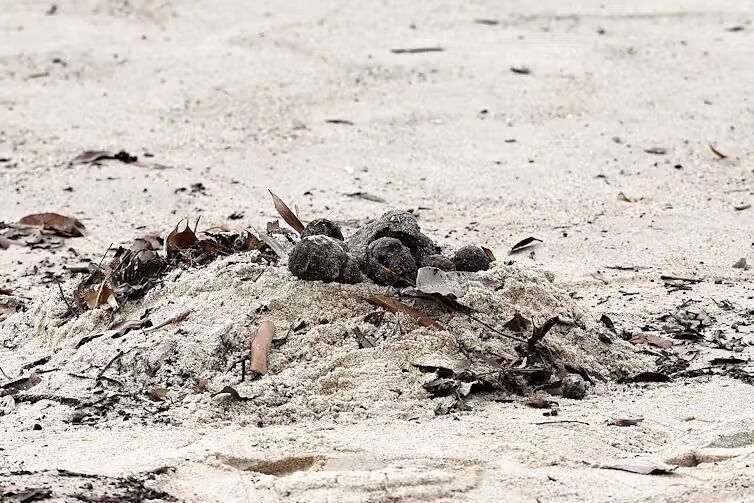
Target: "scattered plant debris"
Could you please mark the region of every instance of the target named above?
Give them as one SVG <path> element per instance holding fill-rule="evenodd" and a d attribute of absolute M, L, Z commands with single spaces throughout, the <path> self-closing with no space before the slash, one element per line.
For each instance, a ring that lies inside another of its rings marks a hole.
<path fill-rule="evenodd" d="M 265 375 L 267 372 L 267 361 L 268 355 L 276 329 L 275 325 L 269 321 L 264 321 L 259 326 L 255 335 L 250 344 L 251 350 L 251 358 L 250 369 L 253 374 L 257 376 Z"/>
<path fill-rule="evenodd" d="M 667 149 L 663 147 L 652 147 L 644 149 L 646 150 L 643 151 L 650 154 L 659 155 L 664 155 L 667 153 Z"/>
<path fill-rule="evenodd" d="M 722 159 L 726 159 L 728 156 L 717 149 L 711 144 L 708 144 L 709 148 L 712 152 L 714 154 L 719 158 Z"/>
<path fill-rule="evenodd" d="M 442 325 L 425 314 L 402 302 L 394 298 L 382 295 L 372 295 L 366 300 L 374 305 L 382 308 L 393 313 L 402 313 L 417 321 L 421 325 L 426 327 L 441 330 L 443 329 Z"/>
<path fill-rule="evenodd" d="M 299 219 L 281 199 L 269 190 L 268 191 L 272 197 L 275 208 L 278 213 L 288 225 L 296 231 L 299 235 L 303 233 L 305 227 Z"/>
<path fill-rule="evenodd" d="M 414 54 L 434 52 L 442 52 L 445 50 L 441 47 L 420 47 L 416 48 L 401 48 L 391 49 L 391 52 L 395 54 Z"/>
<path fill-rule="evenodd" d="M 40 213 L 25 216 L 19 220 L 19 224 L 37 227 L 43 231 L 47 231 L 63 237 L 79 237 L 84 235 L 85 227 L 79 220 L 56 213 Z"/>
<path fill-rule="evenodd" d="M 527 75 L 531 73 L 531 71 L 529 67 L 522 65 L 514 65 L 510 67 L 510 71 L 517 74 Z"/>
<path fill-rule="evenodd" d="M 105 160 L 116 160 L 128 164 L 137 162 L 138 158 L 122 150 L 115 153 L 110 151 L 86 151 L 71 160 L 71 164 L 90 164 Z"/>

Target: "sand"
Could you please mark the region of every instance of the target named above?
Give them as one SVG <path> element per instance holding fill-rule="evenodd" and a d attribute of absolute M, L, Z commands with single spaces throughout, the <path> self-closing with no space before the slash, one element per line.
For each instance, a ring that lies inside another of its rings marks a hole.
<path fill-rule="evenodd" d="M 297 205 L 304 220 L 321 216 L 344 222 L 375 217 L 390 208 L 414 209 L 425 232 L 448 245 L 484 244 L 505 260 L 511 244 L 530 235 L 545 240 L 532 254 L 515 255 L 518 268 L 552 271 L 555 285 L 593 318 L 608 314 L 619 329 L 634 332 L 687 301 L 697 301 L 718 320 L 712 329 L 751 343 L 752 272 L 730 267 L 743 256 L 754 262 L 750 209 L 735 210 L 752 203 L 751 88 L 752 10 L 742 2 L 596 2 L 427 2 L 364 4 L 337 2 L 107 2 L 78 0 L 59 4 L 53 16 L 44 2 L 0 2 L 0 165 L 0 220 L 14 221 L 31 212 L 56 211 L 80 218 L 89 233 L 57 250 L 0 249 L 0 286 L 64 311 L 53 284 L 42 282 L 44 270 L 56 272 L 86 256 L 97 261 L 110 243 L 123 244 L 146 232 L 167 233 L 180 218 L 202 216 L 202 225 L 260 226 L 276 217 L 266 189 Z M 378 402 L 362 418 L 348 412 L 259 424 L 257 415 L 241 418 L 219 396 L 183 423 L 153 404 L 116 409 L 136 419 L 96 425 L 66 423 L 66 408 L 44 400 L 18 405 L 0 418 L 3 491 L 47 486 L 60 497 L 90 489 L 125 494 L 122 478 L 136 474 L 148 486 L 184 501 L 278 500 L 303 501 L 492 501 L 504 494 L 512 501 L 752 501 L 752 386 L 729 378 L 707 377 L 657 384 L 599 384 L 581 402 L 561 399 L 557 418 L 515 402 L 478 401 L 472 411 L 435 418 L 424 397 Z M 15 378 L 22 366 L 79 334 L 42 329 L 54 320 L 40 318 L 36 326 L 12 332 L 4 321 L 0 367 Z M 164 168 L 116 163 L 69 166 L 69 161 L 86 149 L 124 149 Z M 605 464 L 636 459 L 678 466 L 671 476 L 649 476 L 604 469 Z M 248 335 L 215 322 L 205 330 L 219 349 Z M 662 284 L 660 274 L 703 278 L 689 290 L 671 291 Z M 90 315 L 75 325 L 86 335 L 109 320 Z M 613 417 L 644 417 L 637 427 L 617 427 L 604 424 Z M 226 370 L 212 353 L 202 368 L 215 368 L 214 388 Z M 391 49 L 442 46 L 443 52 L 396 54 Z M 58 468 L 111 477 L 105 480 L 59 475 Z M 733 352 L 702 349 L 696 365 Z M 154 313 L 158 322 L 182 311 L 178 305 Z M 529 76 L 509 72 L 511 65 L 528 65 Z M 384 203 L 347 195 L 359 192 L 377 195 Z M 721 160 L 708 149 L 710 143 L 729 156 Z M 147 477 L 145 473 L 163 465 L 172 469 Z M 653 146 L 666 148 L 664 156 L 645 152 Z M 588 423 L 536 423 L 574 419 Z M 66 289 L 76 281 L 63 272 Z M 679 352 L 695 349 L 676 341 Z M 735 356 L 750 358 L 751 346 Z M 727 299 L 733 310 L 717 307 Z M 158 424 L 149 415 L 168 418 Z"/>

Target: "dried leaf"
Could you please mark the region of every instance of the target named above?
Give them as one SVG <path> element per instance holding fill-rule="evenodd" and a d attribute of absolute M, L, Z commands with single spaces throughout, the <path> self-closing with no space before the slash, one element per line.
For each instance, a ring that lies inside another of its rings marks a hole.
<path fill-rule="evenodd" d="M 395 54 L 413 54 L 433 52 L 442 52 L 445 50 L 440 47 L 421 47 L 417 48 L 402 48 L 392 49 L 391 52 Z"/>
<path fill-rule="evenodd" d="M 489 258 L 490 262 L 492 262 L 496 261 L 496 257 L 494 255 L 491 249 L 487 248 L 488 247 L 481 246 L 481 248 Z"/>
<path fill-rule="evenodd" d="M 619 192 L 617 198 L 622 201 L 625 202 L 631 203 L 635 202 L 635 199 L 628 197 L 623 191 Z"/>
<path fill-rule="evenodd" d="M 160 402 L 164 400 L 167 396 L 168 392 L 168 388 L 155 388 L 150 390 L 147 396 L 151 400 L 155 402 Z"/>
<path fill-rule="evenodd" d="M 305 227 L 299 219 L 280 198 L 269 190 L 268 191 L 273 199 L 274 205 L 276 210 L 286 223 L 298 233 L 301 234 L 304 230 Z"/>
<path fill-rule="evenodd" d="M 195 245 L 199 241 L 195 233 L 195 231 L 190 228 L 188 220 L 186 220 L 186 226 L 184 230 L 179 232 L 178 229 L 180 225 L 180 221 L 176 226 L 174 230 L 167 236 L 167 246 L 172 249 L 177 250 L 182 250 L 190 248 Z"/>
<path fill-rule="evenodd" d="M 542 240 L 534 237 L 529 237 L 524 239 L 513 245 L 509 253 L 514 253 L 533 246 L 538 242 L 540 243 L 543 242 Z"/>
<path fill-rule="evenodd" d="M 266 227 L 266 229 L 267 233 L 280 232 L 281 228 L 278 220 L 274 220 L 276 221 L 267 222 Z"/>
<path fill-rule="evenodd" d="M 345 194 L 347 197 L 358 198 L 373 202 L 382 203 L 386 203 L 387 201 L 381 197 L 366 192 L 360 191 Z"/>
<path fill-rule="evenodd" d="M 354 124 L 353 122 L 348 120 L 342 119 L 329 119 L 325 120 L 325 123 L 333 124 L 346 125 L 353 126 Z"/>
<path fill-rule="evenodd" d="M 530 69 L 526 66 L 522 65 L 515 65 L 510 67 L 510 71 L 514 73 L 519 74 L 527 75 L 531 73 Z"/>
<path fill-rule="evenodd" d="M 629 426 L 633 426 L 638 424 L 642 422 L 645 418 L 639 418 L 617 419 L 613 418 L 608 421 L 607 424 L 613 426 L 625 427 Z"/>
<path fill-rule="evenodd" d="M 200 378 L 199 380 L 198 378 L 197 386 L 199 390 L 203 392 L 207 390 L 209 385 L 209 379 L 207 378 Z"/>
<path fill-rule="evenodd" d="M 71 164 L 79 164 L 94 163 L 103 160 L 117 160 L 126 163 L 131 163 L 136 162 L 138 158 L 129 154 L 127 151 L 120 151 L 116 153 L 108 151 L 86 151 L 75 157 L 71 162 Z"/>
<path fill-rule="evenodd" d="M 461 285 L 462 279 L 470 274 L 468 273 L 453 271 L 446 272 L 434 267 L 422 267 L 418 269 L 415 286 L 418 291 L 428 294 L 436 294 L 458 298 L 463 297 L 464 291 Z"/>
<path fill-rule="evenodd" d="M 362 332 L 358 327 L 354 327 L 353 332 L 356 339 L 360 348 L 364 349 L 367 348 L 374 348 L 376 345 L 374 341 L 370 338 L 365 336 Z"/>
<path fill-rule="evenodd" d="M 667 149 L 662 147 L 651 147 L 646 149 L 643 151 L 650 154 L 659 155 L 663 155 L 667 153 Z"/>
<path fill-rule="evenodd" d="M 736 263 L 734 263 L 732 267 L 738 269 L 749 270 L 750 268 L 745 257 L 741 257 Z"/>
<path fill-rule="evenodd" d="M 33 372 L 27 377 L 16 380 L 2 385 L 2 389 L 6 390 L 7 393 L 12 395 L 20 391 L 25 391 L 30 389 L 35 386 L 41 382 L 41 378 L 38 374 Z"/>
<path fill-rule="evenodd" d="M 523 317 L 520 313 L 516 312 L 511 320 L 510 320 L 503 325 L 506 329 L 510 330 L 516 333 L 523 333 L 529 330 L 530 325 L 530 321 Z"/>
<path fill-rule="evenodd" d="M 662 349 L 670 349 L 673 345 L 672 341 L 652 334 L 639 334 L 630 339 L 631 343 L 639 345 L 647 344 L 655 346 Z"/>
<path fill-rule="evenodd" d="M 557 402 L 547 400 L 543 398 L 539 397 L 535 397 L 527 400 L 523 403 L 528 407 L 538 409 L 550 409 L 557 406 Z"/>
<path fill-rule="evenodd" d="M 230 395 L 232 399 L 240 401 L 244 401 L 249 400 L 249 398 L 241 396 L 233 387 L 229 386 L 225 386 L 225 387 L 216 393 L 212 395 L 214 397 L 222 394 L 226 394 Z"/>
<path fill-rule="evenodd" d="M 381 307 L 393 313 L 403 313 L 416 320 L 423 326 L 440 330 L 444 327 L 424 313 L 413 308 L 391 297 L 380 295 L 372 295 L 367 300 L 374 305 Z"/>
<path fill-rule="evenodd" d="M 712 144 L 710 144 L 708 145 L 710 149 L 718 158 L 722 159 L 726 159 L 728 156 L 725 154 L 716 149 Z"/>
<path fill-rule="evenodd" d="M 142 328 L 150 327 L 153 323 L 147 318 L 137 320 L 129 320 L 118 323 L 112 326 L 107 330 L 82 337 L 74 347 L 77 349 L 97 338 L 102 337 L 120 338 L 127 334 L 128 332 Z"/>
<path fill-rule="evenodd" d="M 119 306 L 112 289 L 105 280 L 98 288 L 88 291 L 84 296 L 84 300 L 89 309 L 95 309 L 102 305 L 109 305 L 115 310 L 117 310 Z"/>
<path fill-rule="evenodd" d="M 41 227 L 42 229 L 64 237 L 76 237 L 83 236 L 85 229 L 84 225 L 75 218 L 69 217 L 56 213 L 40 213 L 25 216 L 19 220 L 19 224 Z"/>
<path fill-rule="evenodd" d="M 670 475 L 675 469 L 675 467 L 665 465 L 645 463 L 640 463 L 621 463 L 603 466 L 602 468 L 623 471 L 645 475 Z"/>
<path fill-rule="evenodd" d="M 281 258 L 285 258 L 287 255 L 282 245 L 270 235 L 263 232 L 256 232 L 259 234 L 259 238 L 273 250 L 273 252 Z"/>
<path fill-rule="evenodd" d="M 600 318 L 600 322 L 611 331 L 617 334 L 615 326 L 612 320 L 606 314 L 602 314 Z"/>

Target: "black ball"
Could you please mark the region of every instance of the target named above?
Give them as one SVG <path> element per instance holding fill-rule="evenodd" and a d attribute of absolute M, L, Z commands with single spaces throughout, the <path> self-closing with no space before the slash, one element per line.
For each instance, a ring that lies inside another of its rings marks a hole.
<path fill-rule="evenodd" d="M 362 279 L 357 262 L 348 254 L 345 243 L 326 236 L 315 235 L 301 239 L 294 247 L 289 256 L 288 266 L 293 275 L 304 280 L 318 280 L 327 282 L 334 281 L 344 283 L 357 283 Z"/>
<path fill-rule="evenodd" d="M 423 257 L 421 260 L 421 267 L 433 267 L 445 271 L 453 271 L 457 269 L 453 261 L 446 257 L 440 254 L 434 254 Z"/>
<path fill-rule="evenodd" d="M 301 235 L 302 238 L 315 235 L 323 235 L 342 241 L 345 239 L 339 226 L 335 223 L 327 219 L 319 218 L 308 223 Z"/>
<path fill-rule="evenodd" d="M 462 271 L 473 272 L 489 270 L 490 260 L 486 253 L 480 247 L 474 246 L 464 246 L 456 251 L 454 258 L 454 262 L 457 270 Z"/>
<path fill-rule="evenodd" d="M 398 239 L 387 237 L 382 237 L 370 243 L 366 251 L 366 274 L 377 283 L 383 285 L 404 284 L 402 277 L 414 280 L 417 273 L 417 266 L 409 248 L 403 245 Z M 386 271 L 382 266 L 387 268 L 391 271 Z"/>

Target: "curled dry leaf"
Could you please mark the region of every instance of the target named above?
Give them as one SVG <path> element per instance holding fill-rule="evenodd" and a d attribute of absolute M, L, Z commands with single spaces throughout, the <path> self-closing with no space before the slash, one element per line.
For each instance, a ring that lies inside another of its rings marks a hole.
<path fill-rule="evenodd" d="M 300 234 L 303 232 L 305 227 L 299 219 L 281 199 L 275 194 L 268 190 L 273 199 L 275 208 L 278 213 L 290 227 Z"/>
<path fill-rule="evenodd" d="M 542 243 L 542 240 L 534 237 L 529 237 L 524 239 L 513 245 L 509 253 L 515 253 L 522 250 L 534 246 L 537 242 Z"/>
<path fill-rule="evenodd" d="M 366 300 L 376 306 L 381 307 L 393 313 L 403 313 L 414 319 L 424 327 L 442 330 L 444 327 L 424 313 L 395 299 L 394 298 L 382 295 L 372 295 Z"/>
<path fill-rule="evenodd" d="M 117 300 L 111 287 L 110 287 L 105 280 L 97 289 L 91 290 L 84 295 L 84 300 L 89 309 L 94 309 L 102 305 L 108 305 L 115 310 L 119 307 Z"/>
<path fill-rule="evenodd" d="M 488 247 L 481 246 L 481 248 L 485 253 L 491 262 L 497 261 L 496 260 L 496 258 L 493 253 L 491 249 L 487 248 Z"/>
<path fill-rule="evenodd" d="M 179 232 L 178 229 L 180 225 L 180 221 L 174 230 L 167 236 L 167 244 L 169 248 L 179 250 L 190 248 L 195 245 L 198 241 L 195 231 L 190 228 L 188 220 L 187 219 L 185 229 Z"/>
<path fill-rule="evenodd" d="M 512 331 L 516 333 L 523 333 L 529 330 L 530 321 L 523 317 L 520 313 L 516 312 L 511 320 L 510 320 L 504 324 L 504 328 Z"/>
<path fill-rule="evenodd" d="M 19 224 L 41 227 L 41 229 L 64 237 L 76 237 L 83 236 L 86 227 L 77 219 L 59 214 L 50 212 L 51 213 L 43 213 L 27 215 L 19 220 Z"/>

